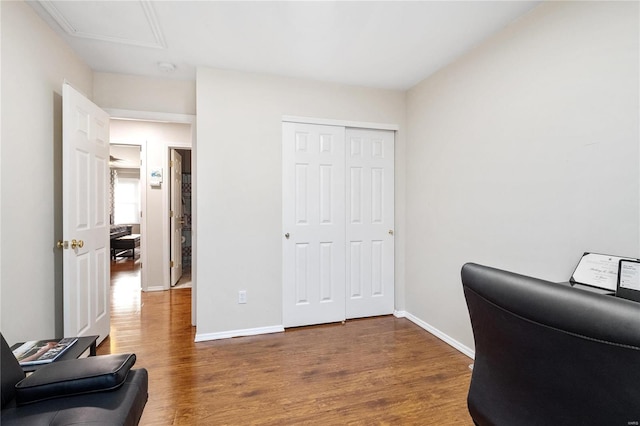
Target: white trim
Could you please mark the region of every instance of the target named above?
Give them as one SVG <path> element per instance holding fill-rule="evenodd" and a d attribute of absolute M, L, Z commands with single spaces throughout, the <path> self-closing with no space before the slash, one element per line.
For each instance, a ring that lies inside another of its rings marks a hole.
<path fill-rule="evenodd" d="M 191 302 L 192 326 L 196 326 L 197 312 L 197 287 L 195 283 L 197 267 L 195 252 L 197 245 L 197 198 L 197 178 L 198 174 L 196 156 L 197 142 L 196 144 L 197 128 L 196 118 L 195 115 L 191 127 L 192 144 L 191 142 L 191 166 L 192 170 L 191 191 L 192 189 L 191 198 L 192 205 L 191 207 L 192 217 L 191 230 L 192 254 L 191 260 L 192 282 L 192 295 Z"/>
<path fill-rule="evenodd" d="M 223 332 L 213 333 L 206 333 L 200 334 L 196 333 L 195 342 L 200 342 L 205 341 L 225 339 L 230 338 L 266 334 L 285 332 L 284 326 L 280 325 L 278 326 L 261 327 L 257 328 L 247 329 L 232 330 Z"/>
<path fill-rule="evenodd" d="M 406 316 L 406 311 L 402 311 L 394 310 L 393 315 L 397 318 L 405 318 Z"/>
<path fill-rule="evenodd" d="M 376 123 L 342 120 L 307 117 L 283 115 L 281 120 L 284 122 L 289 122 L 307 124 L 325 125 L 346 127 L 353 128 L 359 128 L 379 130 L 384 130 L 399 131 L 399 126 L 395 124 Z"/>
<path fill-rule="evenodd" d="M 123 44 L 158 49 L 165 49 L 167 46 L 152 4 L 150 0 L 139 0 L 145 15 L 146 19 L 155 41 L 147 41 L 130 38 L 119 37 L 88 32 L 80 31 L 69 22 L 63 13 L 56 8 L 52 1 L 48 0 L 37 0 L 41 6 L 59 26 L 64 31 L 69 35 L 75 37 Z"/>
<path fill-rule="evenodd" d="M 152 292 L 163 291 L 167 290 L 162 286 L 150 286 L 145 289 L 142 290 L 146 292 Z"/>
<path fill-rule="evenodd" d="M 406 318 L 412 322 L 459 351 L 470 358 L 475 360 L 475 351 L 427 323 L 418 318 L 412 314 L 405 311 L 394 311 L 394 316 L 401 318 Z"/>
<path fill-rule="evenodd" d="M 103 110 L 107 112 L 114 119 L 126 119 L 138 121 L 148 121 L 170 123 L 174 123 L 195 124 L 196 115 L 158 112 L 141 111 L 121 109 L 105 108 Z"/>

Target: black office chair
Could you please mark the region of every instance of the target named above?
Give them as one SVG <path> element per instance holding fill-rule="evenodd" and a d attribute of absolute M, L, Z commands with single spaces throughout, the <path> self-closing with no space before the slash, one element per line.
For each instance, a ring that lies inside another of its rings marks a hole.
<path fill-rule="evenodd" d="M 462 281 L 475 339 L 475 360 L 468 397 L 468 409 L 476 425 L 518 426 L 533 425 L 549 426 L 574 425 L 640 425 L 640 303 L 585 291 L 476 264 L 465 264 L 462 269 Z"/>

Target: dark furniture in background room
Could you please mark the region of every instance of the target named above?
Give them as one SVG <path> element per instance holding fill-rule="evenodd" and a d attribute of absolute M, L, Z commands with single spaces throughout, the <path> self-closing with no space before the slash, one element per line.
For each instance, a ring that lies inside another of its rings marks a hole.
<path fill-rule="evenodd" d="M 476 425 L 518 426 L 535 425 L 627 425 L 640 423 L 640 303 L 605 295 L 596 294 L 550 282 L 475 264 L 465 264 L 462 269 L 462 281 L 475 341 L 475 358 L 468 398 L 468 408 Z"/>
<path fill-rule="evenodd" d="M 4 338 L 0 336 L 1 372 L 0 370 L 2 408 L 0 422 L 4 426 L 23 425 L 73 425 L 90 424 L 94 426 L 112 426 L 121 425 L 132 426 L 138 424 L 148 397 L 148 374 L 146 369 L 130 369 L 135 362 L 135 354 L 106 355 L 54 362 L 39 369 L 27 377 Z"/>
<path fill-rule="evenodd" d="M 140 246 L 140 234 L 132 234 L 132 225 L 111 225 L 110 230 L 110 247 L 112 260 L 114 260 L 118 257 L 128 257 L 135 258 L 135 248 Z"/>
<path fill-rule="evenodd" d="M 132 234 L 132 226 L 130 225 L 111 225 L 110 230 L 110 239 L 112 240 L 120 237 L 123 236 Z"/>

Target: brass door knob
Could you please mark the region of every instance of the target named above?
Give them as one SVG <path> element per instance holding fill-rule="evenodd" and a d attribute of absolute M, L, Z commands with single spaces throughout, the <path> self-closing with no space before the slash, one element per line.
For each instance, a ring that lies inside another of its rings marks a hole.
<path fill-rule="evenodd" d="M 56 247 L 60 249 L 64 249 L 68 248 L 68 241 L 58 240 L 60 241 L 57 241 Z"/>
<path fill-rule="evenodd" d="M 84 244 L 83 240 L 77 240 L 73 239 L 70 245 L 72 249 L 81 248 L 85 245 Z"/>

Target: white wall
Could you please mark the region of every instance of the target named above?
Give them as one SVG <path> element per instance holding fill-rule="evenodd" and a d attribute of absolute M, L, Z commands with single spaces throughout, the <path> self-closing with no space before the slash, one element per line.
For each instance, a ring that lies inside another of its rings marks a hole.
<path fill-rule="evenodd" d="M 145 276 L 143 290 L 159 290 L 168 287 L 168 270 L 164 268 L 168 263 L 169 256 L 168 247 L 169 236 L 168 219 L 168 196 L 170 176 L 168 165 L 169 147 L 191 145 L 191 124 L 149 122 L 145 121 L 117 120 L 113 119 L 110 126 L 110 141 L 115 144 L 120 143 L 136 144 L 145 147 L 145 163 L 143 169 L 147 171 L 153 168 L 163 167 L 163 181 L 161 187 L 151 187 L 148 181 L 142 190 L 143 196 L 146 200 L 146 230 L 142 237 L 145 241 L 144 249 L 143 272 Z"/>
<path fill-rule="evenodd" d="M 582 252 L 588 251 L 640 257 L 639 160 L 639 15 L 637 2 L 550 2 L 544 4 L 461 59 L 408 91 L 406 295 L 406 310 L 466 346 L 473 347 L 473 340 L 460 281 L 460 267 L 466 262 L 473 261 L 554 281 L 567 281 Z"/>
<path fill-rule="evenodd" d="M 198 141 L 197 145 L 198 215 L 198 261 L 197 336 L 209 334 L 282 325 L 282 201 L 281 120 L 283 115 L 290 115 L 372 122 L 398 124 L 396 162 L 404 162 L 404 129 L 405 99 L 404 92 L 363 88 L 246 73 L 198 68 L 197 80 Z M 242 306 L 236 302 L 239 289 L 247 290 L 248 303 Z M 401 225 L 397 229 L 396 247 L 401 251 L 403 234 Z M 396 205 L 402 207 L 404 190 L 396 191 Z M 396 222 L 402 225 L 404 215 L 396 214 Z M 401 173 L 396 185 L 403 185 L 404 180 Z M 401 276 L 396 278 L 397 284 L 402 287 Z"/>
<path fill-rule="evenodd" d="M 195 115 L 195 82 L 128 75 L 96 72 L 94 76 L 93 94 L 95 103 L 105 110 L 110 108 L 132 110 Z"/>
<path fill-rule="evenodd" d="M 61 125 L 62 104 L 61 91 L 64 78 L 90 98 L 92 91 L 92 72 L 35 13 L 26 3 L 1 1 L 0 5 L 1 13 L 2 108 L 1 125 L 2 152 L 1 167 L 1 242 L 0 329 L 9 343 L 27 339 L 46 338 L 62 334 L 62 253 L 55 248 L 56 241 L 62 238 L 61 196 Z"/>

